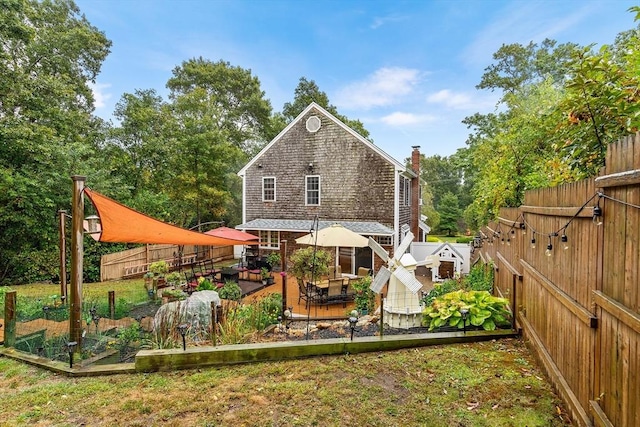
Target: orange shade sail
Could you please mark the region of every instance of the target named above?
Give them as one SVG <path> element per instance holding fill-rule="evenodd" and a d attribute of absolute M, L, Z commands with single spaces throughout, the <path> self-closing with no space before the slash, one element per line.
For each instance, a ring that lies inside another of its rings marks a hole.
<path fill-rule="evenodd" d="M 107 197 L 85 187 L 84 192 L 92 202 L 100 219 L 101 234 L 97 240 L 102 242 L 125 243 L 136 243 L 219 246 L 240 245 L 248 244 L 243 240 L 214 236 L 184 229 L 152 218 L 125 206 Z"/>

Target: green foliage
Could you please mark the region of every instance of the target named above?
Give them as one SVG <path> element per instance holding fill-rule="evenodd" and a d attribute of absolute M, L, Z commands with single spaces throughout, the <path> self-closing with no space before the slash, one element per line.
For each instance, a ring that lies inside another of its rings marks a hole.
<path fill-rule="evenodd" d="M 457 196 L 449 192 L 443 195 L 437 208 L 440 215 L 440 220 L 439 229 L 447 232 L 450 237 L 458 231 L 458 223 L 462 216 L 459 208 Z"/>
<path fill-rule="evenodd" d="M 455 241 L 456 243 L 465 244 L 469 243 L 475 239 L 472 237 L 457 237 Z"/>
<path fill-rule="evenodd" d="M 437 298 L 423 310 L 423 325 L 428 326 L 430 331 L 445 326 L 463 329 L 465 325 L 463 321 L 463 311 L 468 310 L 466 325 L 481 327 L 485 330 L 494 330 L 499 326 L 510 326 L 511 314 L 507 307 L 508 303 L 506 299 L 492 296 L 487 291 L 469 291 L 457 290 Z"/>
<path fill-rule="evenodd" d="M 429 306 L 435 299 L 444 295 L 451 292 L 459 290 L 463 288 L 464 284 L 462 280 L 448 279 L 440 283 L 435 283 L 433 287 L 425 296 L 422 301 L 425 306 Z"/>
<path fill-rule="evenodd" d="M 175 271 L 168 274 L 167 273 L 166 280 L 168 284 L 175 286 L 179 285 L 181 280 L 182 276 L 180 272 Z"/>
<path fill-rule="evenodd" d="M 227 280 L 222 287 L 218 289 L 218 293 L 220 298 L 229 300 L 238 301 L 240 300 L 242 295 L 242 291 L 238 284 L 235 281 Z"/>
<path fill-rule="evenodd" d="M 354 294 L 355 307 L 360 313 L 365 309 L 368 313 L 372 313 L 375 307 L 375 293 L 370 288 L 372 281 L 372 276 L 365 276 L 351 283 Z"/>
<path fill-rule="evenodd" d="M 121 360 L 123 359 L 132 348 L 134 343 L 141 340 L 141 335 L 142 329 L 138 322 L 133 322 L 130 326 L 118 330 L 116 345 L 116 347 L 119 351 Z"/>
<path fill-rule="evenodd" d="M 427 235 L 427 242 L 432 242 L 432 243 L 436 242 L 440 242 L 441 241 L 438 237 L 429 235 L 428 237 Z"/>
<path fill-rule="evenodd" d="M 468 275 L 463 278 L 464 288 L 470 290 L 492 292 L 494 283 L 494 270 L 493 263 L 489 263 L 485 265 L 476 264 L 470 271 Z"/>
<path fill-rule="evenodd" d="M 279 266 L 281 262 L 280 252 L 275 252 L 270 252 L 267 256 L 267 262 L 273 267 Z"/>
<path fill-rule="evenodd" d="M 197 281 L 198 284 L 196 288 L 196 291 L 210 290 L 214 290 L 214 286 L 210 280 L 204 277 L 199 277 Z"/>
<path fill-rule="evenodd" d="M 312 274 L 315 280 L 316 279 L 329 273 L 329 268 L 332 258 L 331 254 L 327 251 L 311 246 L 309 246 L 304 248 L 298 249 L 292 253 L 290 260 L 291 264 L 288 270 L 292 275 L 305 281 L 312 281 Z"/>
<path fill-rule="evenodd" d="M 168 273 L 169 269 L 169 266 L 167 262 L 163 260 L 159 260 L 150 264 L 149 269 L 154 275 L 158 276 L 162 276 Z"/>
<path fill-rule="evenodd" d="M 165 297 L 172 299 L 183 300 L 187 298 L 187 296 L 182 290 L 178 289 L 166 289 L 162 291 L 162 296 Z"/>

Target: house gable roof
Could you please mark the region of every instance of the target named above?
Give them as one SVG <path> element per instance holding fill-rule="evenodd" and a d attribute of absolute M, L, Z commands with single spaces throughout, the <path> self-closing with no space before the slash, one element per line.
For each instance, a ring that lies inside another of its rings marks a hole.
<path fill-rule="evenodd" d="M 255 156 L 238 172 L 238 176 L 244 176 L 249 168 L 266 152 L 286 134 L 293 127 L 305 117 L 310 111 L 314 109 L 332 121 L 344 130 L 352 135 L 362 143 L 378 154 L 382 158 L 394 166 L 395 170 L 406 174 L 411 177 L 416 177 L 415 173 L 409 168 L 399 162 L 370 141 L 363 137 L 316 103 L 312 102 L 268 144 Z"/>

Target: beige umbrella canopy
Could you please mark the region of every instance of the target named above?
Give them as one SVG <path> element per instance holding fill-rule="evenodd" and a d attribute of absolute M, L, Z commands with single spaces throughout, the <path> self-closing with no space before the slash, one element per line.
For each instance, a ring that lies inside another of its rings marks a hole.
<path fill-rule="evenodd" d="M 313 233 L 308 234 L 296 239 L 296 243 L 307 245 L 316 245 L 324 247 L 364 247 L 368 246 L 368 239 L 344 227 L 340 224 L 337 223 Z"/>

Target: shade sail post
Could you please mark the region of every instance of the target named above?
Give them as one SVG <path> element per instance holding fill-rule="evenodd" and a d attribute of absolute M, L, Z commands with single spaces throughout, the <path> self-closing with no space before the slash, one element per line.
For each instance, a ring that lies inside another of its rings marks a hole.
<path fill-rule="evenodd" d="M 83 266 L 83 236 L 84 202 L 83 191 L 86 177 L 75 175 L 71 177 L 73 181 L 72 208 L 71 263 L 70 309 L 69 332 L 69 342 L 74 342 L 78 344 L 75 347 L 76 351 L 81 350 L 82 328 L 81 322 L 82 304 Z"/>

